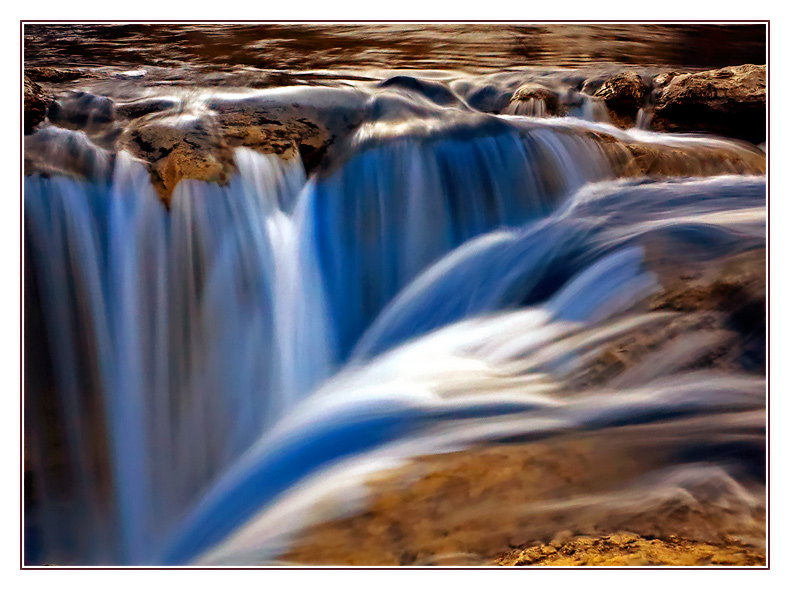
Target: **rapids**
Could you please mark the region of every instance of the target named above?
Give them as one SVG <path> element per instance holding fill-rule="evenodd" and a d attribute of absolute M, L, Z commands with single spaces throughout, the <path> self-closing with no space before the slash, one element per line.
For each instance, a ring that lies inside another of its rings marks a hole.
<path fill-rule="evenodd" d="M 726 139 L 614 130 L 590 103 L 563 120 L 547 121 L 526 116 L 546 113 L 537 102 L 481 119 L 467 119 L 453 101 L 406 117 L 379 117 L 360 127 L 330 166 L 307 175 L 298 154 L 288 159 L 238 146 L 233 153 L 236 172 L 225 185 L 187 179 L 178 183 L 166 208 L 141 162 L 122 151 L 92 167 L 85 176 L 33 173 L 24 180 L 26 462 L 35 479 L 25 516 L 26 559 L 33 564 L 274 564 L 302 529 L 363 508 L 366 478 L 416 457 L 499 443 L 547 440 L 574 432 L 616 431 L 626 425 L 663 424 L 679 447 L 699 444 L 683 421 L 703 419 L 722 441 L 764 440 L 765 378 L 744 355 L 738 368 L 708 368 L 703 361 L 722 342 L 681 333 L 674 344 L 610 380 L 581 388 L 579 381 L 613 341 L 676 321 L 679 310 L 654 311 L 644 303 L 691 270 L 714 275 L 735 257 L 765 249 L 766 179 L 761 173 L 706 177 L 708 162 L 690 151 L 680 156 L 697 175 L 625 177 L 590 133 L 598 131 L 674 149 L 680 146 L 758 153 Z M 738 465 L 765 462 L 759 451 L 737 460 L 711 455 L 661 465 L 649 487 L 652 494 L 741 478 Z M 761 494 L 749 477 L 732 485 L 754 505 Z M 652 495 L 636 494 L 621 504 L 631 510 Z M 58 132 L 40 139 L 56 153 Z"/>

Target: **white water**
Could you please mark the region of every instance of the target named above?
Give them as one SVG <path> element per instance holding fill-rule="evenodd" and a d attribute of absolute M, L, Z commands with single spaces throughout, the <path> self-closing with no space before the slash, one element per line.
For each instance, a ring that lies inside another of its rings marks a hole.
<path fill-rule="evenodd" d="M 523 136 L 512 133 L 468 140 L 403 138 L 360 151 L 332 175 L 305 180 L 300 163 L 240 150 L 235 155 L 239 173 L 226 188 L 187 180 L 177 186 L 169 213 L 156 198 L 143 167 L 120 154 L 110 184 L 33 176 L 25 180 L 26 263 L 33 266 L 55 390 L 27 388 L 26 409 L 35 456 L 47 456 L 45 399 L 57 399 L 56 421 L 64 427 L 67 477 L 38 461 L 41 496 L 32 513 L 40 560 L 58 563 L 244 563 L 274 558 L 293 533 L 309 521 L 307 506 L 337 489 L 345 492 L 366 473 L 416 455 L 462 448 L 473 442 L 538 437 L 664 418 L 755 411 L 764 407 L 764 379 L 702 373 L 672 376 L 680 362 L 666 358 L 660 375 L 647 370 L 633 374 L 622 389 L 561 398 L 566 382 L 592 359 L 603 343 L 667 318 L 633 310 L 638 302 L 661 287 L 645 261 L 647 245 L 668 244 L 677 264 L 710 260 L 764 245 L 764 178 L 728 177 L 661 182 L 605 181 L 611 173 L 592 144 L 542 128 Z M 95 448 L 104 444 L 94 424 L 106 425 L 110 489 L 97 474 Z"/>

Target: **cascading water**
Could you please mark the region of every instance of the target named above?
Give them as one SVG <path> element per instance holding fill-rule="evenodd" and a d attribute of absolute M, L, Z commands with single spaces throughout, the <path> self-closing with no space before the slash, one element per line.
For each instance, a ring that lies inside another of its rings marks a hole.
<path fill-rule="evenodd" d="M 301 165 L 240 150 L 237 154 L 240 175 L 226 188 L 187 182 L 180 184 L 168 213 L 156 198 L 143 167 L 120 154 L 111 183 L 103 185 L 63 179 L 26 179 L 26 224 L 40 307 L 29 311 L 41 314 L 48 341 L 62 347 L 52 355 L 53 391 L 31 389 L 27 412 L 32 414 L 49 404 L 63 405 L 69 463 L 75 468 L 76 484 L 87 488 L 75 498 L 100 503 L 110 500 L 95 488 L 87 448 L 109 445 L 114 495 L 108 513 L 97 517 L 89 506 L 50 506 L 45 499 L 40 506 L 46 522 L 50 510 L 69 512 L 79 530 L 96 520 L 113 521 L 121 536 L 111 553 L 69 555 L 70 543 L 52 546 L 54 560 L 93 559 L 137 563 L 153 560 L 152 541 L 217 473 L 231 463 L 249 444 L 329 371 L 320 314 L 304 326 L 308 313 L 300 307 L 322 308 L 318 277 L 309 280 L 310 260 L 297 254 L 295 221 L 279 205 L 292 200 L 305 182 Z M 107 423 L 106 432 L 95 433 L 96 423 Z M 104 552 L 111 546 L 103 542 L 91 549 Z M 310 360 L 296 363 L 296 355 L 307 353 Z"/>
<path fill-rule="evenodd" d="M 739 435 L 723 416 L 759 413 L 764 407 L 764 378 L 704 372 L 682 373 L 677 351 L 622 377 L 620 388 L 575 392 L 571 385 L 609 341 L 672 320 L 672 313 L 645 312 L 641 302 L 662 289 L 661 272 L 717 262 L 765 247 L 765 179 L 759 176 L 617 180 L 604 151 L 593 139 L 549 125 L 510 124 L 508 117 L 489 117 L 482 125 L 459 123 L 449 119 L 399 130 L 398 123 L 370 123 L 359 128 L 347 159 L 306 179 L 299 157 L 287 160 L 241 148 L 233 153 L 237 172 L 225 186 L 185 179 L 176 187 L 168 210 L 158 199 L 146 168 L 121 151 L 114 159 L 111 178 L 86 180 L 36 174 L 25 178 L 26 366 L 26 452 L 37 484 L 26 514 L 27 559 L 38 563 L 121 564 L 259 563 L 276 558 L 300 529 L 323 517 L 309 508 L 330 495 L 342 496 L 372 471 L 412 457 L 505 440 L 541 440 L 567 433 L 698 417 L 721 422 L 721 436 Z M 682 356 L 686 364 L 709 353 L 715 343 Z"/>

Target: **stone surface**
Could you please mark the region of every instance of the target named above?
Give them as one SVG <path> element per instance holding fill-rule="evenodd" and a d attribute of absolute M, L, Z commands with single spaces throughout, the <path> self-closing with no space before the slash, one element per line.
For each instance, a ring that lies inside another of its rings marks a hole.
<path fill-rule="evenodd" d="M 153 183 L 163 201 L 168 205 L 175 188 L 181 180 L 190 179 L 226 183 L 235 168 L 232 151 L 225 141 L 212 115 L 207 113 L 158 116 L 150 115 L 137 120 L 124 131 L 119 141 L 120 147 L 148 164 Z"/>
<path fill-rule="evenodd" d="M 320 524 L 301 532 L 283 558 L 288 563 L 324 565 L 380 566 L 405 565 L 492 565 L 496 559 L 515 547 L 546 544 L 557 538 L 613 534 L 625 529 L 642 536 L 665 538 L 673 535 L 703 543 L 721 543 L 734 536 L 759 551 L 766 534 L 764 509 L 740 504 L 720 480 L 711 483 L 721 496 L 708 499 L 697 491 L 652 496 L 650 488 L 632 485 L 661 462 L 660 442 L 683 436 L 685 441 L 709 439 L 722 426 L 701 420 L 685 424 L 682 435 L 670 425 L 659 424 L 565 437 L 551 441 L 498 446 L 420 458 L 398 470 L 381 473 L 366 483 L 372 495 L 362 512 Z M 609 490 L 617 490 L 613 503 L 585 503 L 583 497 L 606 497 Z"/>
<path fill-rule="evenodd" d="M 105 132 L 115 121 L 116 116 L 114 103 L 110 98 L 86 92 L 71 92 L 58 96 L 48 107 L 47 116 L 51 123 L 63 128 L 83 131 L 90 136 Z"/>
<path fill-rule="evenodd" d="M 657 75 L 654 79 L 654 86 L 658 87 L 662 87 L 670 83 L 673 78 L 681 74 L 680 72 L 672 71 L 667 72 L 663 72 Z"/>
<path fill-rule="evenodd" d="M 353 89 L 324 87 L 286 87 L 239 95 L 218 95 L 211 97 L 206 106 L 216 113 L 216 119 L 223 136 L 231 147 L 247 147 L 263 153 L 272 153 L 288 159 L 299 153 L 308 171 L 312 170 L 323 158 L 329 148 L 363 121 L 369 109 L 369 95 Z"/>
<path fill-rule="evenodd" d="M 562 116 L 567 114 L 567 108 L 561 102 L 557 92 L 540 84 L 528 83 L 518 88 L 512 97 L 508 109 L 508 113 L 513 109 L 514 114 L 521 114 L 537 116 Z"/>
<path fill-rule="evenodd" d="M 158 113 L 171 110 L 175 110 L 182 102 L 177 98 L 164 96 L 162 97 L 147 97 L 123 102 L 116 105 L 116 112 L 119 117 L 130 120 L 139 118 L 154 113 Z"/>
<path fill-rule="evenodd" d="M 505 566 L 649 566 L 654 565 L 677 566 L 702 566 L 706 565 L 753 566 L 765 565 L 765 552 L 742 544 L 738 542 L 709 544 L 671 536 L 664 539 L 647 539 L 632 533 L 620 532 L 615 534 L 598 537 L 581 537 L 565 542 L 559 540 L 546 545 L 515 550 L 498 558 L 495 564 Z"/>
<path fill-rule="evenodd" d="M 43 88 L 27 76 L 24 76 L 24 129 L 26 134 L 31 133 L 34 127 L 45 119 L 48 101 Z"/>
<path fill-rule="evenodd" d="M 766 169 L 765 153 L 752 146 L 729 141 L 711 139 L 704 142 L 679 141 L 674 143 L 643 142 L 591 130 L 587 135 L 596 141 L 608 160 L 616 177 L 631 177 L 654 176 L 672 177 L 683 176 L 709 176 L 729 174 L 763 174 Z"/>
<path fill-rule="evenodd" d="M 54 126 L 46 126 L 24 137 L 24 166 L 25 174 L 60 175 L 76 179 L 85 180 L 89 179 L 103 181 L 108 180 L 112 173 L 114 154 L 100 147 L 90 140 L 86 134 L 80 131 L 64 129 Z"/>
<path fill-rule="evenodd" d="M 26 67 L 24 71 L 26 76 L 32 80 L 38 82 L 52 82 L 57 83 L 70 81 L 83 78 L 92 78 L 97 77 L 93 73 L 81 70 L 46 67 Z"/>
<path fill-rule="evenodd" d="M 632 127 L 636 121 L 638 111 L 642 107 L 649 92 L 649 88 L 641 76 L 635 72 L 627 71 L 615 75 L 604 82 L 594 95 L 604 101 L 609 111 L 612 122 L 617 126 L 624 129 Z"/>
<path fill-rule="evenodd" d="M 689 74 L 680 74 L 671 78 L 658 97 L 651 125 L 653 129 L 659 131 L 708 132 L 758 143 L 766 139 L 766 69 L 764 65 L 743 65 Z"/>

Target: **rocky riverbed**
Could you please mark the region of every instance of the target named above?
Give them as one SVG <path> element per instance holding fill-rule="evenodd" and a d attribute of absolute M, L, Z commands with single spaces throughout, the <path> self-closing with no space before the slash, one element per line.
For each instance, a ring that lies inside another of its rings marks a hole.
<path fill-rule="evenodd" d="M 640 127 L 663 131 L 704 132 L 761 144 L 765 142 L 765 66 L 745 65 L 688 74 L 661 72 L 650 75 L 629 70 L 606 76 L 588 71 L 551 72 L 526 70 L 516 73 L 436 79 L 399 74 L 374 82 L 339 81 L 316 86 L 308 80 L 290 79 L 292 85 L 252 91 L 234 87 L 221 91 L 198 87 L 185 92 L 181 87 L 160 89 L 142 73 L 140 82 L 127 81 L 116 91 L 111 74 L 98 75 L 61 69 L 31 68 L 25 78 L 26 173 L 55 172 L 86 178 L 100 169 L 110 170 L 113 155 L 122 149 L 146 164 L 162 199 L 167 202 L 181 178 L 225 183 L 233 173 L 232 148 L 245 147 L 288 159 L 299 153 L 308 171 L 333 167 L 343 158 L 343 147 L 365 126 L 407 118 L 429 122 L 448 108 L 466 119 L 484 121 L 486 114 L 532 113 L 547 118 L 574 116 L 629 129 L 641 118 Z M 626 158 L 622 175 L 657 174 L 670 176 L 691 174 L 683 152 L 706 152 L 697 159 L 721 163 L 720 172 L 760 169 L 760 157 L 723 147 L 712 150 L 663 146 L 613 134 L 604 128 L 587 132 L 615 162 L 622 157 L 617 154 L 632 152 L 638 159 Z M 55 159 L 45 146 L 66 145 Z"/>

